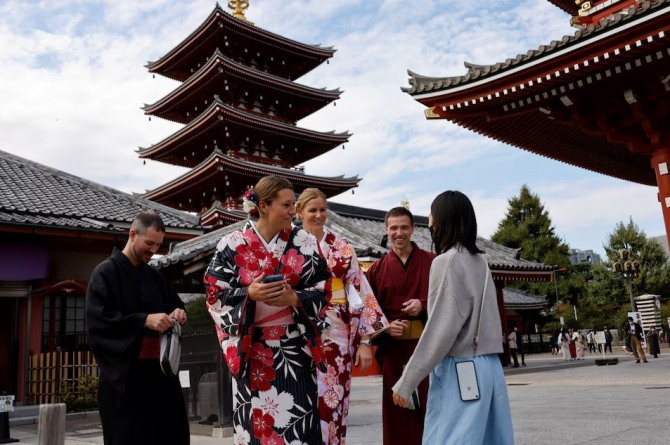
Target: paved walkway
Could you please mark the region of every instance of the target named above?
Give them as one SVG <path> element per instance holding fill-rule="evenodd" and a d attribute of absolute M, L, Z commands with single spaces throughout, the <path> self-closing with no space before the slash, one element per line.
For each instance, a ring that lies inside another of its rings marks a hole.
<path fill-rule="evenodd" d="M 535 354 L 526 356 L 527 367 L 505 369 L 517 445 L 570 444 L 599 444 L 626 443 L 665 444 L 670 433 L 670 351 L 664 348 L 659 359 L 649 358 L 649 363 L 636 364 L 632 357 L 623 352 L 614 353 L 620 364 L 609 366 L 596 366 L 595 361 L 601 354 L 587 354 L 585 360 L 564 362 L 561 357 L 548 354 Z M 381 377 L 366 377 L 353 379 L 347 444 L 354 445 L 381 444 Z M 102 444 L 101 428 L 97 416 L 67 420 L 66 445 Z M 193 423 L 191 431 L 191 444 L 196 445 L 212 444 L 227 445 L 232 444 L 232 438 L 211 438 L 213 428 Z M 24 443 L 37 443 L 37 424 L 12 425 L 10 432 L 12 437 Z"/>

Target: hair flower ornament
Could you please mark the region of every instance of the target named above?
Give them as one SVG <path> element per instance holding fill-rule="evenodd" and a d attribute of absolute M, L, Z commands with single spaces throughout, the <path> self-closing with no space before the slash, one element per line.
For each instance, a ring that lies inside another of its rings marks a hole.
<path fill-rule="evenodd" d="M 259 217 L 259 210 L 257 206 L 258 202 L 258 198 L 253 192 L 253 187 L 252 189 L 247 190 L 243 196 L 243 210 L 251 216 Z"/>

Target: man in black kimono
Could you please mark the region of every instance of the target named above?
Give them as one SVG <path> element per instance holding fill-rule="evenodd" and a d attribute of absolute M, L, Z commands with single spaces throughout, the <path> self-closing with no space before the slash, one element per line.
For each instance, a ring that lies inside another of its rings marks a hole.
<path fill-rule="evenodd" d="M 157 212 L 141 212 L 132 222 L 126 247 L 121 251 L 115 249 L 110 257 L 95 268 L 90 279 L 86 294 L 86 321 L 91 347 L 100 369 L 98 403 L 105 445 L 189 444 L 190 436 L 185 404 L 178 379 L 163 375 L 159 362 L 159 334 L 172 327 L 176 321 L 183 325 L 187 318 L 183 303 L 176 294 L 170 290 L 164 276 L 156 269 L 147 265 L 163 241 L 165 226 Z"/>

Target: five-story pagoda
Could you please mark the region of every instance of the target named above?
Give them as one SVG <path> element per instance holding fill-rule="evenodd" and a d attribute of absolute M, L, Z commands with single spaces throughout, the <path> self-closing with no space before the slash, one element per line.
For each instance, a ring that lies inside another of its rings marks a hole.
<path fill-rule="evenodd" d="M 182 82 L 177 88 L 156 103 L 144 107 L 145 113 L 184 124 L 183 128 L 156 144 L 139 150 L 139 157 L 191 168 L 187 173 L 145 194 L 145 198 L 200 215 L 202 225 L 219 226 L 241 220 L 246 216 L 241 209 L 243 193 L 262 176 L 273 175 L 284 177 L 291 181 L 298 192 L 307 187 L 319 187 L 329 198 L 359 185 L 359 177 L 320 177 L 307 175 L 299 165 L 348 141 L 350 133 L 320 132 L 298 127 L 296 123 L 339 98 L 341 91 L 315 88 L 293 82 L 334 55 L 335 49 L 300 43 L 258 28 L 245 19 L 243 12 L 249 4 L 244 0 L 229 1 L 233 16 L 217 5 L 207 19 L 190 35 L 160 59 L 147 65 L 149 71 Z"/>

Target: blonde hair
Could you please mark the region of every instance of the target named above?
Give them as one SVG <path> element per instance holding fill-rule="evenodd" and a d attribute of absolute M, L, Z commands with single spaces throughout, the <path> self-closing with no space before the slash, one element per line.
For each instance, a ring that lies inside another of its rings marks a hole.
<path fill-rule="evenodd" d="M 306 188 L 299 196 L 296 201 L 296 212 L 300 212 L 307 203 L 311 200 L 317 198 L 322 198 L 327 205 L 327 198 L 325 194 L 317 188 Z"/>

